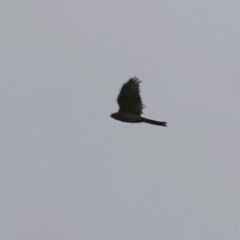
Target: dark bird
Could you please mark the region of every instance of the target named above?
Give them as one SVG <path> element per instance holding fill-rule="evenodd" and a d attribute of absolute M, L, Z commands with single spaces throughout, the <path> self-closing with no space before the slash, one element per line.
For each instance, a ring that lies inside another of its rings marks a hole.
<path fill-rule="evenodd" d="M 138 123 L 143 122 L 160 126 L 167 126 L 167 123 L 162 121 L 157 121 L 145 118 L 140 115 L 143 113 L 143 108 L 144 106 L 141 99 L 140 94 L 139 85 L 141 81 L 136 77 L 133 77 L 128 80 L 122 87 L 118 96 L 117 100 L 119 107 L 119 108 L 118 112 L 111 114 L 111 117 L 117 120 L 125 122 L 134 123 Z"/>

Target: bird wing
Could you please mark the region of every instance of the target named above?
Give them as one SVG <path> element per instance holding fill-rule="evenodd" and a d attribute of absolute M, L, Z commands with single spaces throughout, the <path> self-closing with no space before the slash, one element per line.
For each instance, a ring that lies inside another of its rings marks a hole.
<path fill-rule="evenodd" d="M 136 77 L 132 77 L 134 78 L 130 78 L 122 87 L 120 91 L 119 95 L 117 99 L 118 104 L 120 109 L 119 110 L 120 112 L 124 112 L 140 115 L 142 114 L 143 106 L 142 101 L 140 95 L 139 85 L 141 81 Z"/>

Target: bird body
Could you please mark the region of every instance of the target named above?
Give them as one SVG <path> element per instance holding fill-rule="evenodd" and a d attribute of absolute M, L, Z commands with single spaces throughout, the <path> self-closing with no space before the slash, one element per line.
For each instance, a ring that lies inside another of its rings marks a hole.
<path fill-rule="evenodd" d="M 156 125 L 163 126 L 167 126 L 167 122 L 157 121 L 142 117 L 141 114 L 143 113 L 143 109 L 144 105 L 142 104 L 142 100 L 141 100 L 139 87 L 140 81 L 137 77 L 133 77 L 128 80 L 122 87 L 119 94 L 117 100 L 119 107 L 119 111 L 115 113 L 111 114 L 111 117 L 117 120 L 125 122 L 134 123 L 139 123 L 143 122 Z"/>
<path fill-rule="evenodd" d="M 138 123 L 143 122 L 142 117 L 138 116 L 138 115 L 125 112 L 118 112 L 114 113 L 110 116 L 113 118 L 120 121 L 132 123 Z"/>

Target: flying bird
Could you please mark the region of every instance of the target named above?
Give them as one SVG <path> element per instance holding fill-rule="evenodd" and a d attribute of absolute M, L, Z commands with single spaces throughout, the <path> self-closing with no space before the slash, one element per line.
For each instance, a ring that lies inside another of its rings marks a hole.
<path fill-rule="evenodd" d="M 118 96 L 117 100 L 119 107 L 119 108 L 118 112 L 111 114 L 111 117 L 117 120 L 125 122 L 134 123 L 139 123 L 143 122 L 160 126 L 167 126 L 167 123 L 162 121 L 157 121 L 150 119 L 142 117 L 141 115 L 143 112 L 143 108 L 144 106 L 141 99 L 140 94 L 139 85 L 141 81 L 136 77 L 133 77 L 128 80 L 122 87 Z"/>

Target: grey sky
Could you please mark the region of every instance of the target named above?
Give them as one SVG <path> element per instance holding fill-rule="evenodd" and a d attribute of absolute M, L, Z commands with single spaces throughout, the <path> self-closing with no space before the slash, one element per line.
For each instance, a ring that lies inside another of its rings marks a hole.
<path fill-rule="evenodd" d="M 200 1 L 153 1 L 112 1 L 108 0 L 88 1 L 25 0 L 19 1 L 4 1 L 0 3 L 1 28 L 0 53 L 0 191 L 0 239 L 49 240 L 55 239 L 114 240 L 132 239 L 197 240 L 240 240 L 240 192 L 239 188 L 240 150 L 240 72 L 239 68 L 240 58 L 239 1 L 204 0 Z M 116 98 L 122 84 L 135 74 L 142 80 L 141 95 L 145 105 L 144 116 L 168 122 L 167 128 L 144 124 L 128 124 L 113 120 L 108 116 L 118 109 Z"/>

